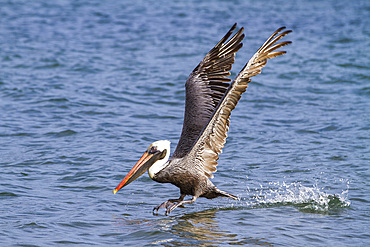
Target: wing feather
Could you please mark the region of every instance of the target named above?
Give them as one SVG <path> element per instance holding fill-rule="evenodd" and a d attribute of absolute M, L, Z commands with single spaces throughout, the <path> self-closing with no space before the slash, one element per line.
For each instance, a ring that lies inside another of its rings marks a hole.
<path fill-rule="evenodd" d="M 211 117 L 219 102 L 229 87 L 231 79 L 229 78 L 232 65 L 235 60 L 235 54 L 242 46 L 241 41 L 244 39 L 243 28 L 240 29 L 230 38 L 233 32 L 236 28 L 236 22 L 228 32 L 213 49 L 211 49 L 205 57 L 193 71 L 190 75 L 185 85 L 186 89 L 186 96 L 184 122 L 181 136 L 176 149 L 172 157 L 177 158 L 184 157 L 190 150 Z"/>
<path fill-rule="evenodd" d="M 194 145 L 188 155 L 184 158 L 194 159 L 195 156 L 197 161 L 183 163 L 194 165 L 199 169 L 203 171 L 206 176 L 213 178 L 213 173 L 216 172 L 217 161 L 226 141 L 227 135 L 229 128 L 231 111 L 234 109 L 240 99 L 242 94 L 245 92 L 251 77 L 261 73 L 261 69 L 266 65 L 268 59 L 282 55 L 286 53 L 285 51 L 275 51 L 275 50 L 291 43 L 292 42 L 288 41 L 277 43 L 284 36 L 291 32 L 290 30 L 280 33 L 285 27 L 282 27 L 275 31 L 257 51 L 248 62 L 233 81 L 228 89 L 224 94 L 218 105 L 215 109 L 211 118 L 200 134 Z"/>

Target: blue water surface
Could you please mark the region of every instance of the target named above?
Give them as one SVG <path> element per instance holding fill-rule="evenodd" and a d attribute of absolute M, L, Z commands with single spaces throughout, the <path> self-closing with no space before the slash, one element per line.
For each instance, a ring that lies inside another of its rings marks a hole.
<path fill-rule="evenodd" d="M 98 1 L 47 0 L 41 1 L 1 1 L 0 9 L 0 246 L 316 246 L 366 246 L 370 244 L 370 174 L 369 170 L 370 150 L 370 5 L 369 1 L 261 1 L 257 0 L 213 1 Z M 112 191 L 154 140 L 169 139 L 174 150 L 182 128 L 185 94 L 184 83 L 192 70 L 235 22 L 245 27 L 244 47 L 237 54 L 231 77 L 235 76 L 252 55 L 274 30 L 283 25 L 294 31 L 283 40 L 291 40 L 294 44 L 283 48 L 288 54 L 269 61 L 262 74 L 254 78 L 231 116 L 230 130 L 213 182 L 221 189 L 241 197 L 240 202 L 223 198 L 211 200 L 201 198 L 191 205 L 177 209 L 167 217 L 162 210 L 156 215 L 152 213 L 153 207 L 170 198 L 178 198 L 179 190 L 174 185 L 154 183 L 146 174 L 114 195 Z"/>

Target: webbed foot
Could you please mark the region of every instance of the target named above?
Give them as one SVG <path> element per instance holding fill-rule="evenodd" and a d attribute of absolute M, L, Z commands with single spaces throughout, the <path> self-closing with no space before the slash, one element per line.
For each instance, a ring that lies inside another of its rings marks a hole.
<path fill-rule="evenodd" d="M 179 199 L 171 199 L 159 205 L 153 209 L 153 213 L 156 209 L 157 213 L 159 209 L 162 208 L 166 208 L 166 212 L 165 215 L 167 215 L 171 213 L 174 209 L 178 207 L 183 207 L 184 209 L 184 205 L 182 204 L 189 204 L 195 202 L 195 201 L 197 198 L 196 196 L 192 196 L 194 197 L 190 200 L 183 201 L 185 200 L 183 200 L 185 196 L 186 195 L 181 195 Z"/>
<path fill-rule="evenodd" d="M 161 208 L 166 208 L 166 209 L 175 204 L 175 203 L 170 200 L 169 200 L 167 201 L 166 201 L 155 207 L 153 210 L 154 211 L 159 212 L 157 211 Z"/>
<path fill-rule="evenodd" d="M 161 208 L 166 208 L 166 215 L 167 215 L 174 209 L 179 206 L 180 207 L 184 207 L 181 202 L 182 202 L 185 196 L 186 195 L 181 195 L 180 198 L 176 199 L 170 199 L 164 202 L 157 206 L 153 209 L 153 213 L 154 211 L 159 212 L 157 211 Z"/>

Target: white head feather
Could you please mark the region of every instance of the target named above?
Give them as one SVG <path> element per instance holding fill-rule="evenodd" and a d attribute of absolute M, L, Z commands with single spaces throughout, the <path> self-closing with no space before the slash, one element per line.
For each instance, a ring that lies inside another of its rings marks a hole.
<path fill-rule="evenodd" d="M 156 150 L 162 151 L 166 150 L 166 154 L 164 158 L 157 161 L 148 169 L 148 173 L 151 179 L 152 177 L 152 180 L 156 173 L 157 173 L 165 167 L 166 167 L 170 154 L 170 141 L 166 140 L 158 140 L 160 141 L 153 142 L 150 147 L 154 146 L 158 149 Z"/>

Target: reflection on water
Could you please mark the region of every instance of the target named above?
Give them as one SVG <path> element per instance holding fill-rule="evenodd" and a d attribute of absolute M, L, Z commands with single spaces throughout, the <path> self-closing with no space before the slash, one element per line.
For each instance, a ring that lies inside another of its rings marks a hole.
<path fill-rule="evenodd" d="M 216 213 L 220 211 L 219 209 L 211 209 L 209 210 L 187 214 L 173 220 L 175 222 L 168 223 L 168 231 L 177 236 L 176 240 L 169 241 L 162 245 L 167 246 L 217 246 L 221 244 L 239 245 L 254 244 L 264 246 L 272 246 L 272 244 L 260 239 L 241 237 L 229 231 L 219 229 L 219 223 L 216 217 Z"/>
<path fill-rule="evenodd" d="M 137 240 L 144 238 L 151 241 L 151 244 L 167 246 L 219 246 L 220 244 L 237 245 L 245 245 L 250 244 L 264 246 L 273 246 L 273 244 L 265 240 L 251 237 L 242 237 L 230 231 L 219 228 L 220 223 L 217 219 L 216 213 L 223 211 L 226 209 L 210 209 L 204 211 L 186 214 L 179 217 L 167 217 L 159 219 L 154 218 L 150 219 L 143 219 L 139 218 L 132 221 L 132 216 L 115 217 L 114 225 L 123 232 L 127 233 L 126 237 L 135 236 Z"/>

